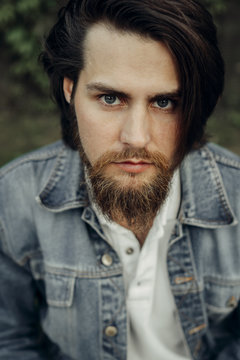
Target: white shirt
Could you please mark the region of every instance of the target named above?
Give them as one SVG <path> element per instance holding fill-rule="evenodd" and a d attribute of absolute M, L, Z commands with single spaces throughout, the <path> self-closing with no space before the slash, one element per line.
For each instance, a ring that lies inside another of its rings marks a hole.
<path fill-rule="evenodd" d="M 138 241 L 132 232 L 116 223 L 107 221 L 93 204 L 95 210 L 108 242 L 115 250 L 118 254 L 123 264 L 125 289 L 127 296 L 126 300 L 128 317 L 128 345 L 127 360 L 144 360 L 148 359 L 155 360 L 185 360 L 190 359 L 189 353 L 184 341 L 184 336 L 181 327 L 173 297 L 170 288 L 167 269 L 167 251 L 168 243 L 177 215 L 180 203 L 180 178 L 179 171 L 175 171 L 169 195 L 166 201 L 155 218 L 153 225 L 141 249 Z"/>

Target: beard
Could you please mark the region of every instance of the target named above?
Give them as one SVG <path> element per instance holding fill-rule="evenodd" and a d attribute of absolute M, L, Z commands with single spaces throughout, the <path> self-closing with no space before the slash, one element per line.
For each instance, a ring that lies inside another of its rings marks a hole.
<path fill-rule="evenodd" d="M 173 174 L 173 169 L 165 157 L 160 152 L 150 152 L 142 148 L 127 148 L 120 152 L 106 152 L 100 157 L 94 165 L 91 165 L 85 153 L 81 143 L 78 144 L 80 156 L 86 166 L 87 174 L 90 181 L 92 199 L 97 207 L 108 221 L 114 221 L 121 224 L 126 224 L 132 231 L 143 232 L 150 227 L 158 211 L 165 201 L 168 195 Z M 123 172 L 119 175 L 108 173 L 109 168 L 113 162 L 125 161 L 132 158 L 145 160 L 153 165 L 155 171 L 150 175 L 146 177 L 144 174 L 128 173 Z"/>

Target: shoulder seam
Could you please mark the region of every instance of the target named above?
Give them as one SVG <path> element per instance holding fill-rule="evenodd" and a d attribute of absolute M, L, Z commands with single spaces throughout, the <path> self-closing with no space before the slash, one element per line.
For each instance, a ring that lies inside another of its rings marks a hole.
<path fill-rule="evenodd" d="M 214 157 L 217 162 L 222 164 L 228 166 L 234 167 L 240 170 L 240 162 L 238 162 L 235 160 L 228 158 L 224 156 L 213 153 L 213 155 Z"/>
<path fill-rule="evenodd" d="M 48 151 L 37 154 L 39 153 L 32 153 L 27 155 L 23 155 L 23 158 L 18 161 L 15 162 L 11 165 L 6 165 L 6 168 L 1 170 L 0 171 L 0 179 L 7 174 L 16 168 L 26 163 L 31 162 L 35 162 L 40 161 L 49 160 L 55 157 L 57 157 L 58 153 L 63 151 L 64 147 L 63 145 L 62 145 L 57 148 L 52 150 L 46 150 Z"/>
<path fill-rule="evenodd" d="M 3 250 L 6 254 L 11 255 L 9 250 L 9 246 L 8 248 L 5 236 L 4 225 L 2 218 L 0 218 L 0 233 L 3 235 L 1 236 L 2 246 Z"/>
<path fill-rule="evenodd" d="M 217 163 L 222 163 L 220 164 L 232 167 L 239 169 L 240 169 L 240 158 L 239 161 L 238 161 L 234 159 L 221 154 L 221 155 L 214 151 L 211 147 L 207 146 L 206 145 L 207 150 L 211 152 L 213 157 Z"/>

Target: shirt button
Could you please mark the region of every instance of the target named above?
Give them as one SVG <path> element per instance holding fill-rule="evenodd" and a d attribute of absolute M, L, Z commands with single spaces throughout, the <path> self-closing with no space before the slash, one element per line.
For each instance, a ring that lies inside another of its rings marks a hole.
<path fill-rule="evenodd" d="M 111 337 L 113 337 L 117 335 L 118 331 L 116 327 L 114 326 L 108 326 L 107 328 L 106 326 L 105 332 L 106 336 Z"/>
<path fill-rule="evenodd" d="M 134 249 L 130 247 L 126 249 L 126 254 L 130 255 L 134 253 Z"/>
<path fill-rule="evenodd" d="M 108 267 L 112 265 L 113 261 L 112 257 L 108 254 L 104 254 L 102 257 L 101 262 L 102 260 L 102 264 Z"/>

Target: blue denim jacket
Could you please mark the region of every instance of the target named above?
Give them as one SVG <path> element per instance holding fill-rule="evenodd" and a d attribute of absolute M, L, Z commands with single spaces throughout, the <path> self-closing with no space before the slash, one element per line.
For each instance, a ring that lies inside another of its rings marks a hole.
<path fill-rule="evenodd" d="M 105 240 L 103 232 L 89 203 L 81 165 L 78 154 L 59 142 L 22 157 L 4 167 L 0 174 L 0 360 L 122 360 L 126 359 L 127 321 L 122 265 L 116 253 Z M 240 245 L 240 228 L 237 220 L 240 212 L 240 162 L 238 157 L 215 145 L 210 144 L 186 157 L 181 167 L 182 202 L 180 212 L 169 242 L 167 262 L 171 287 L 191 358 L 197 360 L 227 360 L 240 359 Z M 111 261 L 105 261 L 107 253 Z"/>

